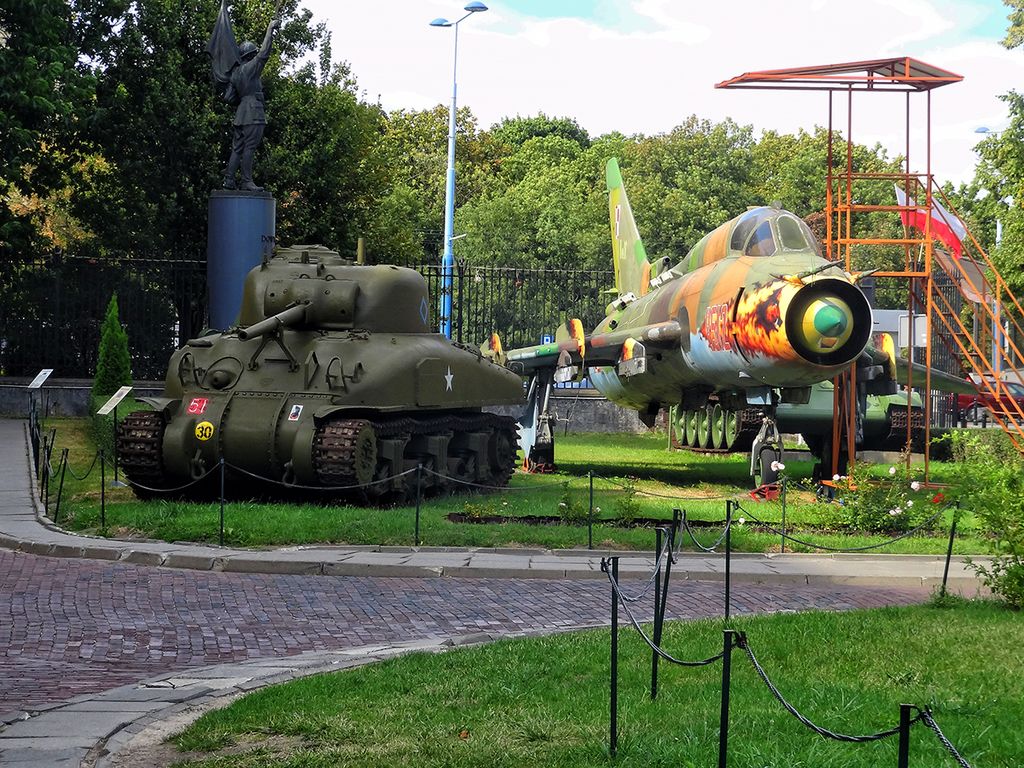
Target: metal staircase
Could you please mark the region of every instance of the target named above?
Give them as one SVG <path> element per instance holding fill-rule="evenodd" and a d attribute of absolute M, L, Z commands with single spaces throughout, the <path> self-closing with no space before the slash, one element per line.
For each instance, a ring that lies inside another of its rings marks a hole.
<path fill-rule="evenodd" d="M 928 338 L 924 348 L 924 371 L 915 374 L 911 364 L 907 384 L 931 392 L 942 388 L 932 383 L 932 370 L 938 357 L 955 363 L 974 384 L 980 402 L 987 404 L 992 419 L 1004 430 L 1017 450 L 1024 454 L 1024 407 L 1012 396 L 1008 382 L 1023 383 L 1024 358 L 1020 346 L 1024 345 L 1023 308 L 980 243 L 965 225 L 959 240 L 962 253 L 955 255 L 936 242 L 938 233 L 949 223 L 932 205 L 937 200 L 962 225 L 952 204 L 931 175 L 872 173 L 845 173 L 832 179 L 827 207 L 826 246 L 832 258 L 843 258 L 849 271 L 888 261 L 895 269 L 875 271 L 876 279 L 908 279 L 908 330 L 913 333 L 915 315 L 927 317 Z M 857 199 L 878 199 L 877 184 L 900 187 L 907 196 L 903 204 L 873 205 L 859 203 Z M 865 234 L 892 228 L 892 220 L 878 217 L 901 215 L 904 222 L 902 237 L 881 237 Z M 932 407 L 942 396 L 926 398 L 926 421 L 932 425 Z M 876 186 L 875 194 L 865 194 L 867 186 Z M 908 220 L 916 220 L 916 226 L 908 226 Z"/>

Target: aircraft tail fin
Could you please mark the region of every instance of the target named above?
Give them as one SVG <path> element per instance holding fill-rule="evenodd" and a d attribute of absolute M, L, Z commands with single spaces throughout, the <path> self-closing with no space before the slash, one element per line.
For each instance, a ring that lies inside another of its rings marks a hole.
<path fill-rule="evenodd" d="M 651 266 L 637 228 L 625 190 L 616 158 L 610 158 L 606 165 L 606 182 L 609 195 L 609 206 L 616 288 L 620 296 L 631 293 L 638 297 L 647 293 L 651 275 Z"/>

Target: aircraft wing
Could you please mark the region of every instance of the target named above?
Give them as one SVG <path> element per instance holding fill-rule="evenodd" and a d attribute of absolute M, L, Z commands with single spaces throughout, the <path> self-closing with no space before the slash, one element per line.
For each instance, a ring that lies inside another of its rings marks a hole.
<path fill-rule="evenodd" d="M 897 355 L 894 343 L 890 334 L 881 334 L 878 346 L 869 344 L 865 349 L 864 354 L 869 359 L 871 364 L 883 366 L 887 379 L 906 386 L 909 377 L 914 386 L 923 387 L 928 369 L 924 364 L 910 361 Z M 974 394 L 978 391 L 974 384 L 965 378 L 954 375 L 932 368 L 930 383 L 933 390 L 961 394 Z"/>
<path fill-rule="evenodd" d="M 583 332 L 581 321 L 573 319 L 560 328 L 553 342 L 511 350 L 505 354 L 510 368 L 524 374 L 544 368 L 563 369 L 576 368 L 565 380 L 573 377 L 582 369 L 593 366 L 625 364 L 642 359 L 646 349 L 678 345 L 681 332 L 679 325 L 675 320 L 586 336 Z"/>

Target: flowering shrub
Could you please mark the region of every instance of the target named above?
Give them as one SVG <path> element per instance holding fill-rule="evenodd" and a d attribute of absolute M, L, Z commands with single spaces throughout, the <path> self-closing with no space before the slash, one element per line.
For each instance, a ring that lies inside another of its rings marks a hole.
<path fill-rule="evenodd" d="M 833 480 L 836 486 L 834 510 L 834 522 L 844 527 L 859 531 L 894 533 L 907 531 L 920 525 L 934 515 L 941 500 L 936 501 L 937 496 L 928 497 L 919 481 L 912 480 L 904 460 L 888 468 L 888 478 L 878 479 L 869 477 L 870 464 L 861 463 L 856 465 L 848 476 L 834 475 Z"/>
<path fill-rule="evenodd" d="M 993 556 L 991 563 L 969 562 L 990 589 L 1010 606 L 1019 609 L 1024 607 L 1024 462 L 1016 452 L 1008 455 L 991 441 L 970 431 L 954 432 L 952 448 L 959 480 L 958 492 L 962 506 L 976 515 L 989 534 Z"/>

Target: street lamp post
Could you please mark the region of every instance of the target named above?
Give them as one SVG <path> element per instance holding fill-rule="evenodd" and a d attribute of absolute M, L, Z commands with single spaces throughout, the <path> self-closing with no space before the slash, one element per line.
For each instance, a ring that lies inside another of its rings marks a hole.
<path fill-rule="evenodd" d="M 440 332 L 446 337 L 450 339 L 452 335 L 452 304 L 454 263 L 453 246 L 453 227 L 455 196 L 455 165 L 457 86 L 456 80 L 458 41 L 458 25 L 473 14 L 489 10 L 485 4 L 474 0 L 463 7 L 467 14 L 456 21 L 450 22 L 443 18 L 434 19 L 429 25 L 436 27 L 454 27 L 454 44 L 452 94 L 449 118 L 448 153 L 445 204 L 444 235 L 444 249 L 442 259 L 442 278 L 440 312 Z"/>

